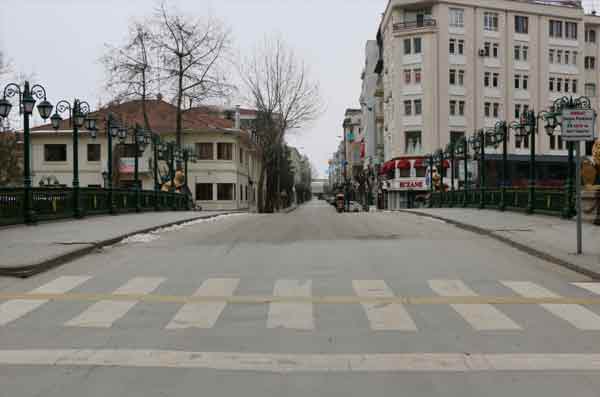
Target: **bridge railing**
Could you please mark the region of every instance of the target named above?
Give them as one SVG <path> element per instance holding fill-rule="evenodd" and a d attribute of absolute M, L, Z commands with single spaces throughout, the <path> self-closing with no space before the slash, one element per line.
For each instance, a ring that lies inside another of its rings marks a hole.
<path fill-rule="evenodd" d="M 79 207 L 83 216 L 99 215 L 112 213 L 116 214 L 140 211 L 171 210 L 184 210 L 189 209 L 188 197 L 183 194 L 142 190 L 138 194 L 135 190 L 117 189 L 112 190 L 112 204 L 111 200 L 111 193 L 108 189 L 96 188 L 79 188 Z M 75 215 L 74 206 L 74 192 L 72 188 L 43 188 L 32 188 L 32 208 L 35 214 L 35 219 L 39 221 L 46 221 L 70 218 Z M 24 213 L 25 192 L 24 188 L 0 188 L 0 225 L 9 225 L 23 223 L 25 218 Z M 136 204 L 139 196 L 139 205 Z"/>

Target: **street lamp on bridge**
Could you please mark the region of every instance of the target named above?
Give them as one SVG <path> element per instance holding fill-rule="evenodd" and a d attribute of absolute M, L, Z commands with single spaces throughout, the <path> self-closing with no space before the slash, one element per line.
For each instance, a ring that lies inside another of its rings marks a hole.
<path fill-rule="evenodd" d="M 37 100 L 41 100 L 37 107 L 39 113 L 43 120 L 47 120 L 52 112 L 53 106 L 47 99 L 45 90 L 43 86 L 37 84 L 31 87 L 29 82 L 25 81 L 23 88 L 19 85 L 15 83 L 10 83 L 5 86 L 2 99 L 0 99 L 0 118 L 7 118 L 11 111 L 13 104 L 7 99 L 18 95 L 19 102 L 19 112 L 23 114 L 24 132 L 23 137 L 24 141 L 24 171 L 23 175 L 24 195 L 24 219 L 26 223 L 35 223 L 35 212 L 33 206 L 31 164 L 30 123 L 30 118 L 33 112 Z"/>

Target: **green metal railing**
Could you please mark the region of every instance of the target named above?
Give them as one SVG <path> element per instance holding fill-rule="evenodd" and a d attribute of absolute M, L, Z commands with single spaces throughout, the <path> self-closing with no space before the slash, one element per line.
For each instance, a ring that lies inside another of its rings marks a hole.
<path fill-rule="evenodd" d="M 482 190 L 478 188 L 465 191 L 455 191 L 452 195 L 449 191 L 444 193 L 436 192 L 430 194 L 429 202 L 429 206 L 433 208 L 452 207 L 481 207 L 482 202 L 481 198 L 482 192 L 484 196 L 483 207 L 490 209 L 501 209 L 503 194 L 502 189 L 498 188 L 487 188 Z M 563 216 L 566 204 L 566 197 L 568 197 L 564 188 L 546 188 L 536 187 L 533 206 L 534 212 L 551 215 Z M 504 193 L 504 197 L 505 209 L 509 211 L 527 211 L 529 203 L 529 192 L 527 188 L 507 188 Z"/>
<path fill-rule="evenodd" d="M 36 220 L 41 221 L 64 219 L 74 217 L 74 197 L 72 188 L 32 188 L 32 194 L 33 208 L 35 212 Z M 25 196 L 23 188 L 0 188 L 0 225 L 9 225 L 24 223 L 24 202 Z M 185 195 L 175 193 L 148 191 L 140 191 L 139 198 L 140 202 L 139 209 L 144 212 L 160 210 L 187 210 L 189 206 L 188 199 Z M 109 190 L 96 188 L 80 188 L 79 200 L 83 215 L 88 216 L 106 214 L 111 213 L 110 196 Z M 114 189 L 112 207 L 115 214 L 139 211 L 136 202 L 136 190 L 124 190 Z"/>

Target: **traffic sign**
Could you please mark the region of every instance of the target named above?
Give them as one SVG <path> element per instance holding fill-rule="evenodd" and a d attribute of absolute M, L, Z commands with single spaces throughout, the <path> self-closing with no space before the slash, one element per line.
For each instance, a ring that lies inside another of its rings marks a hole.
<path fill-rule="evenodd" d="M 588 109 L 564 109 L 562 115 L 562 125 L 561 134 L 563 141 L 591 141 L 595 140 L 595 128 L 596 114 L 594 110 Z"/>

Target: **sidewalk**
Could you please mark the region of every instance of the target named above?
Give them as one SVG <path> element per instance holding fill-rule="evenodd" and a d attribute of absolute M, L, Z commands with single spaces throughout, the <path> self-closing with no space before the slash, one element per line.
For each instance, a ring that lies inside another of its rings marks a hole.
<path fill-rule="evenodd" d="M 17 225 L 0 229 L 0 276 L 6 276 L 27 277 L 65 263 L 91 252 L 99 247 L 113 244 L 128 236 L 197 219 L 214 217 L 228 212 L 191 212 L 153 212 L 138 214 L 130 214 L 115 216 L 103 216 L 91 217 L 80 220 L 69 220 L 44 223 L 34 226 Z"/>
<path fill-rule="evenodd" d="M 417 209 L 404 211 L 446 221 L 459 227 L 495 238 L 511 245 L 520 250 L 551 262 L 571 269 L 596 279 L 600 279 L 600 227 L 583 223 L 583 245 L 584 255 L 576 256 L 576 224 L 574 220 L 566 220 L 556 217 L 537 215 L 527 215 L 516 212 L 502 212 L 495 210 L 486 210 L 451 208 L 443 209 Z"/>

